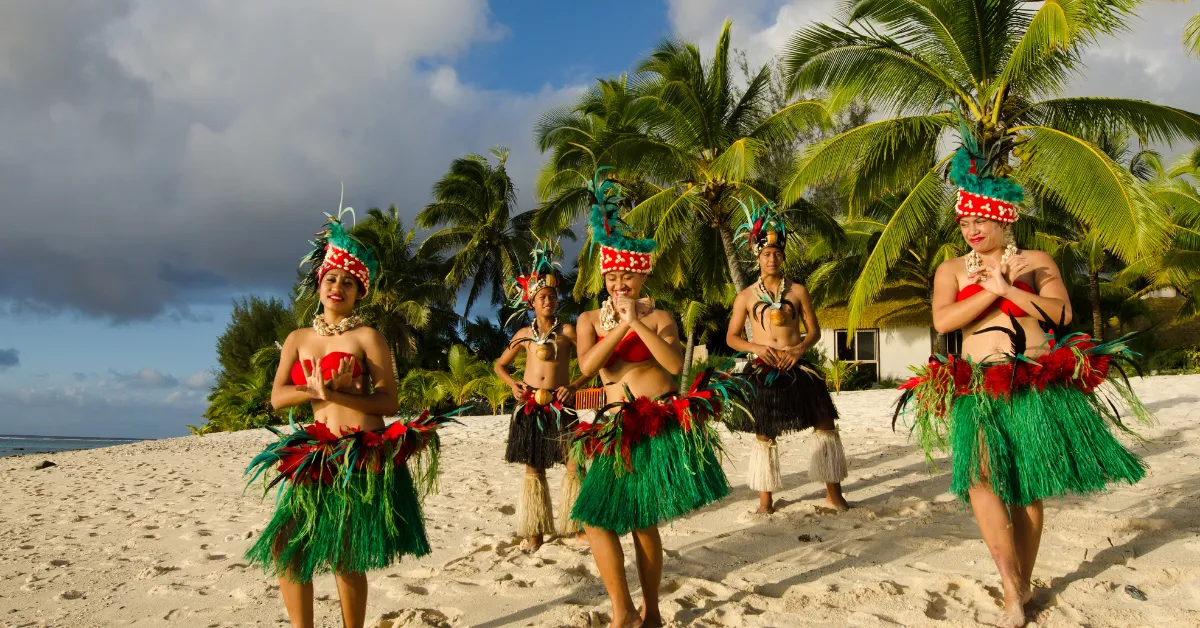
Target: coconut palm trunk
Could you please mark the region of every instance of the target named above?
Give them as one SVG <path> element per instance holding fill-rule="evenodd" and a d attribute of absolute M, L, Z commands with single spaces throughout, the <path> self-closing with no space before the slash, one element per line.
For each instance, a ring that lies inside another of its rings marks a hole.
<path fill-rule="evenodd" d="M 732 234 L 727 225 L 721 224 L 716 226 L 719 231 L 731 279 L 739 291 L 749 285 L 749 281 L 738 263 L 737 253 Z"/>
<path fill-rule="evenodd" d="M 1099 273 L 1094 270 L 1089 273 L 1089 287 L 1093 324 L 1093 337 L 1098 341 L 1103 341 L 1103 321 L 1101 309 L 1099 281 Z"/>
<path fill-rule="evenodd" d="M 686 383 L 686 378 L 693 361 L 694 355 L 696 332 L 695 325 L 687 331 L 687 340 L 684 355 L 683 368 L 680 374 L 680 383 L 681 389 Z"/>

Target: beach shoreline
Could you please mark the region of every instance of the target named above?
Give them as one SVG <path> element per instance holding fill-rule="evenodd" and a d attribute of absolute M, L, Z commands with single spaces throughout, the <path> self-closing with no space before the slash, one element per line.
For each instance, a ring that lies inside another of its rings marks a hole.
<path fill-rule="evenodd" d="M 664 617 L 679 626 L 947 626 L 987 625 L 998 617 L 999 580 L 969 512 L 948 493 L 949 475 L 928 475 L 921 451 L 889 426 L 894 390 L 846 392 L 836 396 L 850 469 L 845 495 L 857 508 L 837 516 L 822 507 L 823 487 L 807 480 L 807 434 L 785 436 L 780 444 L 784 486 L 776 515 L 752 516 L 756 495 L 744 485 L 749 438 L 722 431 L 729 455 L 723 463 L 734 491 L 730 497 L 661 529 L 667 557 L 662 592 Z M 11 488 L 0 530 L 9 540 L 0 551 L 0 626 L 280 626 L 284 616 L 276 584 L 241 557 L 269 517 L 272 502 L 253 487 L 243 493 L 242 469 L 273 436 L 263 430 L 158 439 L 100 449 L 38 454 L 58 466 L 33 471 L 28 455 L 0 458 L 0 479 Z M 1200 520 L 1200 483 L 1193 464 L 1200 455 L 1200 375 L 1151 377 L 1133 384 L 1160 424 L 1137 430 L 1151 442 L 1133 445 L 1151 467 L 1147 479 L 1135 486 L 1116 486 L 1103 495 L 1047 501 L 1047 532 L 1036 571 L 1038 626 L 1200 626 L 1200 551 L 1195 522 Z M 606 621 L 607 600 L 589 553 L 559 538 L 529 556 L 517 550 L 512 513 L 524 468 L 501 462 L 508 416 L 466 417 L 444 431 L 441 490 L 424 504 L 433 554 L 370 573 L 369 626 L 587 626 Z M 318 625 L 338 625 L 336 589 L 330 576 L 315 579 Z M 548 473 L 556 508 L 561 466 Z M 1124 591 L 1129 584 L 1149 596 L 1143 603 Z"/>

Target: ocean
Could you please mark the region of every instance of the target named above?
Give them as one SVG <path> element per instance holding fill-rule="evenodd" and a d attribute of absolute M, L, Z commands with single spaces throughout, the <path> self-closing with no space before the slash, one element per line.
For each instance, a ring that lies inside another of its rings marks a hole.
<path fill-rule="evenodd" d="M 89 449 L 132 443 L 145 439 L 121 438 L 59 437 L 17 435 L 0 435 L 0 457 L 38 453 L 49 453 L 63 451 Z"/>

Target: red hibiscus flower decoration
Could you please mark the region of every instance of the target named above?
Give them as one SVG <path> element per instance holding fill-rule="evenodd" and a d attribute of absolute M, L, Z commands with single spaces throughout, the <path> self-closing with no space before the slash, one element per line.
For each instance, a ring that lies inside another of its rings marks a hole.
<path fill-rule="evenodd" d="M 401 420 L 398 420 L 393 423 L 384 431 L 383 438 L 389 441 L 396 441 L 404 437 L 409 428 L 407 424 Z"/>
<path fill-rule="evenodd" d="M 305 427 L 305 431 L 319 442 L 326 443 L 336 441 L 338 437 L 333 434 L 329 429 L 326 424 L 319 422 L 314 423 Z"/>
<path fill-rule="evenodd" d="M 379 447 L 384 441 L 383 436 L 373 431 L 368 431 L 363 433 L 362 441 L 364 446 L 369 447 Z"/>

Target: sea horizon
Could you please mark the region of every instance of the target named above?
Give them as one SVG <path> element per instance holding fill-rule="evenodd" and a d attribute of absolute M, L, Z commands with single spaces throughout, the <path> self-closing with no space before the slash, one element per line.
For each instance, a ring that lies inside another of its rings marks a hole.
<path fill-rule="evenodd" d="M 62 436 L 31 435 L 25 434 L 0 434 L 0 457 L 34 454 L 43 454 L 105 447 L 144 441 L 153 439 L 129 437 Z"/>

